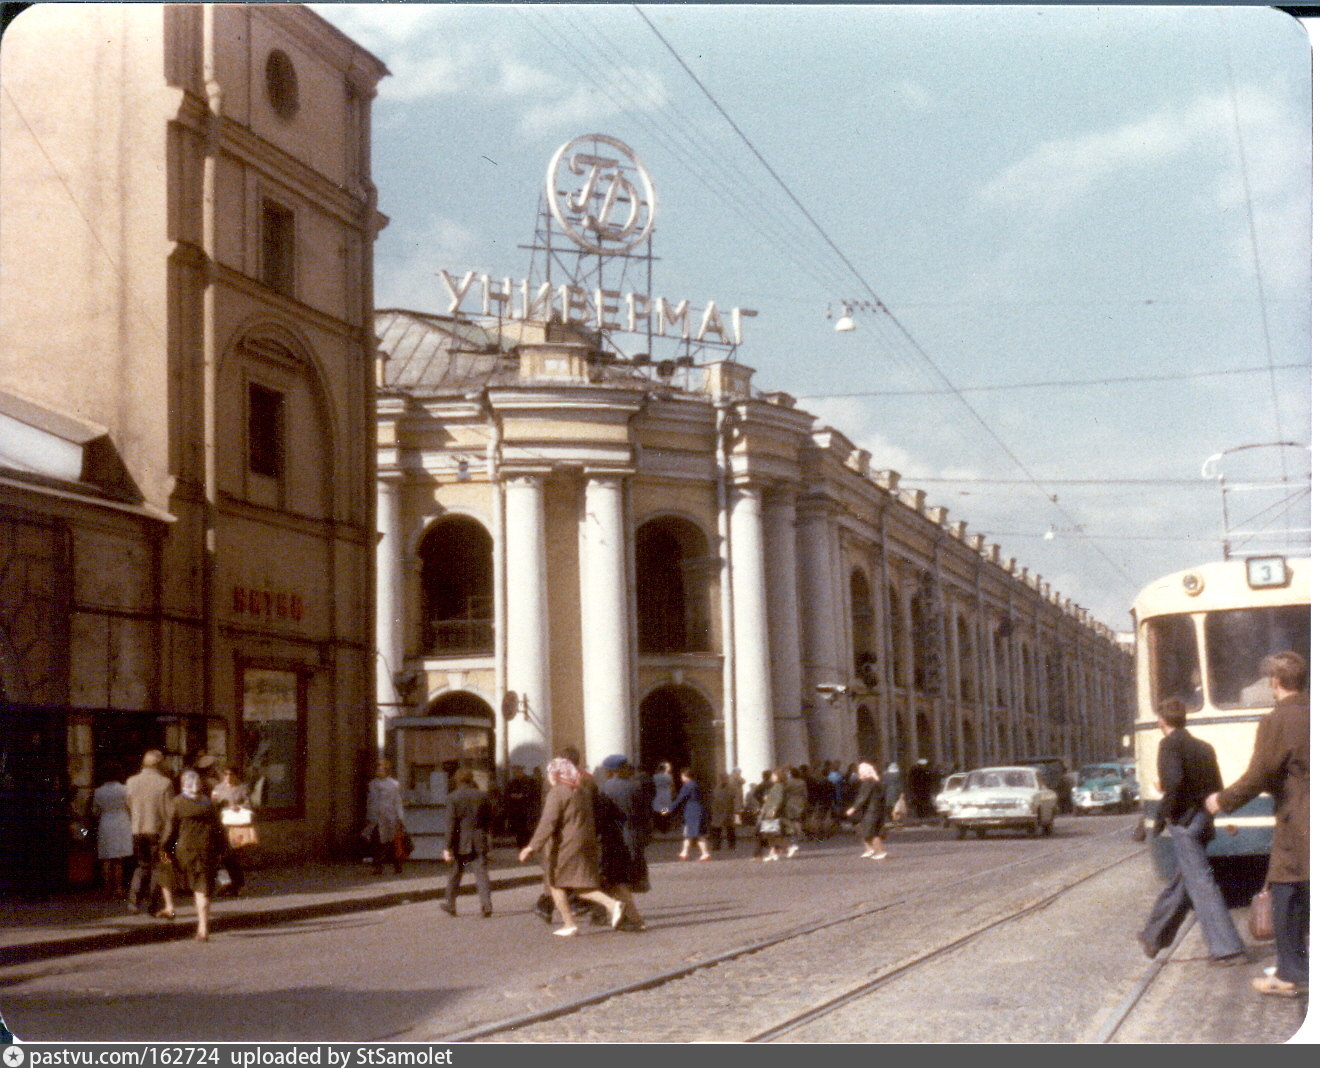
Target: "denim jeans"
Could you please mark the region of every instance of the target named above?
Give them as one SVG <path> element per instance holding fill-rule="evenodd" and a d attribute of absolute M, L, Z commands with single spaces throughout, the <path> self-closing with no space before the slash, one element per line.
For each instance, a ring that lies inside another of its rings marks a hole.
<path fill-rule="evenodd" d="M 1276 882 L 1270 884 L 1273 923 L 1275 934 L 1277 958 L 1277 978 L 1290 982 L 1307 985 L 1309 960 L 1307 945 L 1309 934 L 1309 881 L 1303 882 Z"/>
<path fill-rule="evenodd" d="M 1170 824 L 1169 829 L 1176 866 L 1175 875 L 1157 897 L 1142 933 L 1143 940 L 1160 948 L 1170 944 L 1189 909 L 1194 909 L 1211 957 L 1223 957 L 1245 951 L 1245 946 L 1233 922 L 1206 855 L 1203 839 L 1211 817 L 1203 810 L 1196 814 L 1188 826 Z"/>

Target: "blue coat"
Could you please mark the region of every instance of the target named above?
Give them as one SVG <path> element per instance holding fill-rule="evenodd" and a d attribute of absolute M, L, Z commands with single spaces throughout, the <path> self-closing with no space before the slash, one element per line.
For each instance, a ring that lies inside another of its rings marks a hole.
<path fill-rule="evenodd" d="M 693 778 L 684 783 L 670 808 L 671 811 L 680 811 L 684 821 L 684 838 L 704 837 L 708 829 L 708 810 L 704 802 L 699 784 Z"/>

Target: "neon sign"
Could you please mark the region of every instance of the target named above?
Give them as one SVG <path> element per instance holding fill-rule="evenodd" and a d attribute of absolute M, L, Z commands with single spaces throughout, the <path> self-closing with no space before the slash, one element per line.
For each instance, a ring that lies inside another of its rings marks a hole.
<path fill-rule="evenodd" d="M 547 201 L 555 218 L 567 236 L 583 249 L 606 257 L 625 253 L 649 237 L 655 225 L 656 199 L 650 176 L 630 147 L 613 137 L 598 134 L 579 136 L 561 147 L 551 161 L 547 175 Z"/>
<path fill-rule="evenodd" d="M 533 291 L 530 280 L 493 279 L 469 270 L 460 280 L 442 269 L 440 275 L 451 297 L 447 314 L 462 317 L 464 303 L 479 303 L 481 316 L 519 320 L 559 320 L 603 331 L 647 332 L 648 319 L 655 335 L 662 337 L 671 336 L 691 341 L 736 346 L 743 343 L 743 320 L 757 316 L 757 311 L 734 306 L 726 316 L 712 300 L 699 313 L 687 299 L 680 302 L 605 289 L 586 290 L 576 285 L 542 283 Z"/>

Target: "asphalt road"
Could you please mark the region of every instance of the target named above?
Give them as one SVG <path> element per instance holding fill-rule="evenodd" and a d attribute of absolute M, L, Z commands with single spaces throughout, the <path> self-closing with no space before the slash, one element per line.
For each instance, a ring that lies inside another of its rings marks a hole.
<path fill-rule="evenodd" d="M 782 1039 L 791 1042 L 1091 1042 L 1151 972 L 1133 937 L 1158 885 L 1127 833 L 1132 817 L 1061 818 L 1051 839 L 1003 835 L 963 841 L 935 828 L 901 830 L 884 862 L 864 860 L 850 835 L 806 845 L 792 861 L 753 863 L 748 847 L 710 863 L 675 863 L 672 842 L 653 845 L 652 892 L 639 898 L 650 930 L 632 935 L 584 926 L 578 938 L 558 939 L 531 912 L 535 887 L 497 892 L 494 918 L 481 919 L 471 896 L 460 899 L 460 917 L 446 917 L 434 901 L 217 935 L 206 945 L 188 941 L 107 950 L 0 969 L 0 1004 L 9 1027 L 25 1041 L 434 1041 L 629 983 L 814 923 L 858 915 L 768 949 L 490 1041 L 667 1042 L 739 1041 L 872 976 L 901 972 L 872 994 Z M 1300 1028 L 1306 1002 L 1266 1000 L 1248 990 L 1249 978 L 1272 959 L 1270 947 L 1252 944 L 1253 964 L 1231 969 L 1210 968 L 1195 928 L 1135 1004 L 1113 1039 L 1120 1042 L 1280 1043 Z M 925 955 L 964 936 L 969 940 L 928 961 Z"/>

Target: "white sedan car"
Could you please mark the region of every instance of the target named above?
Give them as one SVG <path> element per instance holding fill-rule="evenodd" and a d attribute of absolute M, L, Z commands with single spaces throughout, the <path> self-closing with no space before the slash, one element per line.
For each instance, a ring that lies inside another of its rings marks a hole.
<path fill-rule="evenodd" d="M 934 808 L 944 825 L 948 826 L 949 804 L 954 792 L 960 790 L 967 777 L 966 772 L 952 774 L 946 777 L 940 791 L 934 798 Z"/>
<path fill-rule="evenodd" d="M 992 828 L 1015 829 L 1047 835 L 1052 832 L 1059 802 L 1057 794 L 1043 786 L 1034 767 L 1007 766 L 978 769 L 969 773 L 960 790 L 949 794 L 948 822 L 955 827 L 959 838 L 964 837 L 969 828 L 982 838 Z"/>

